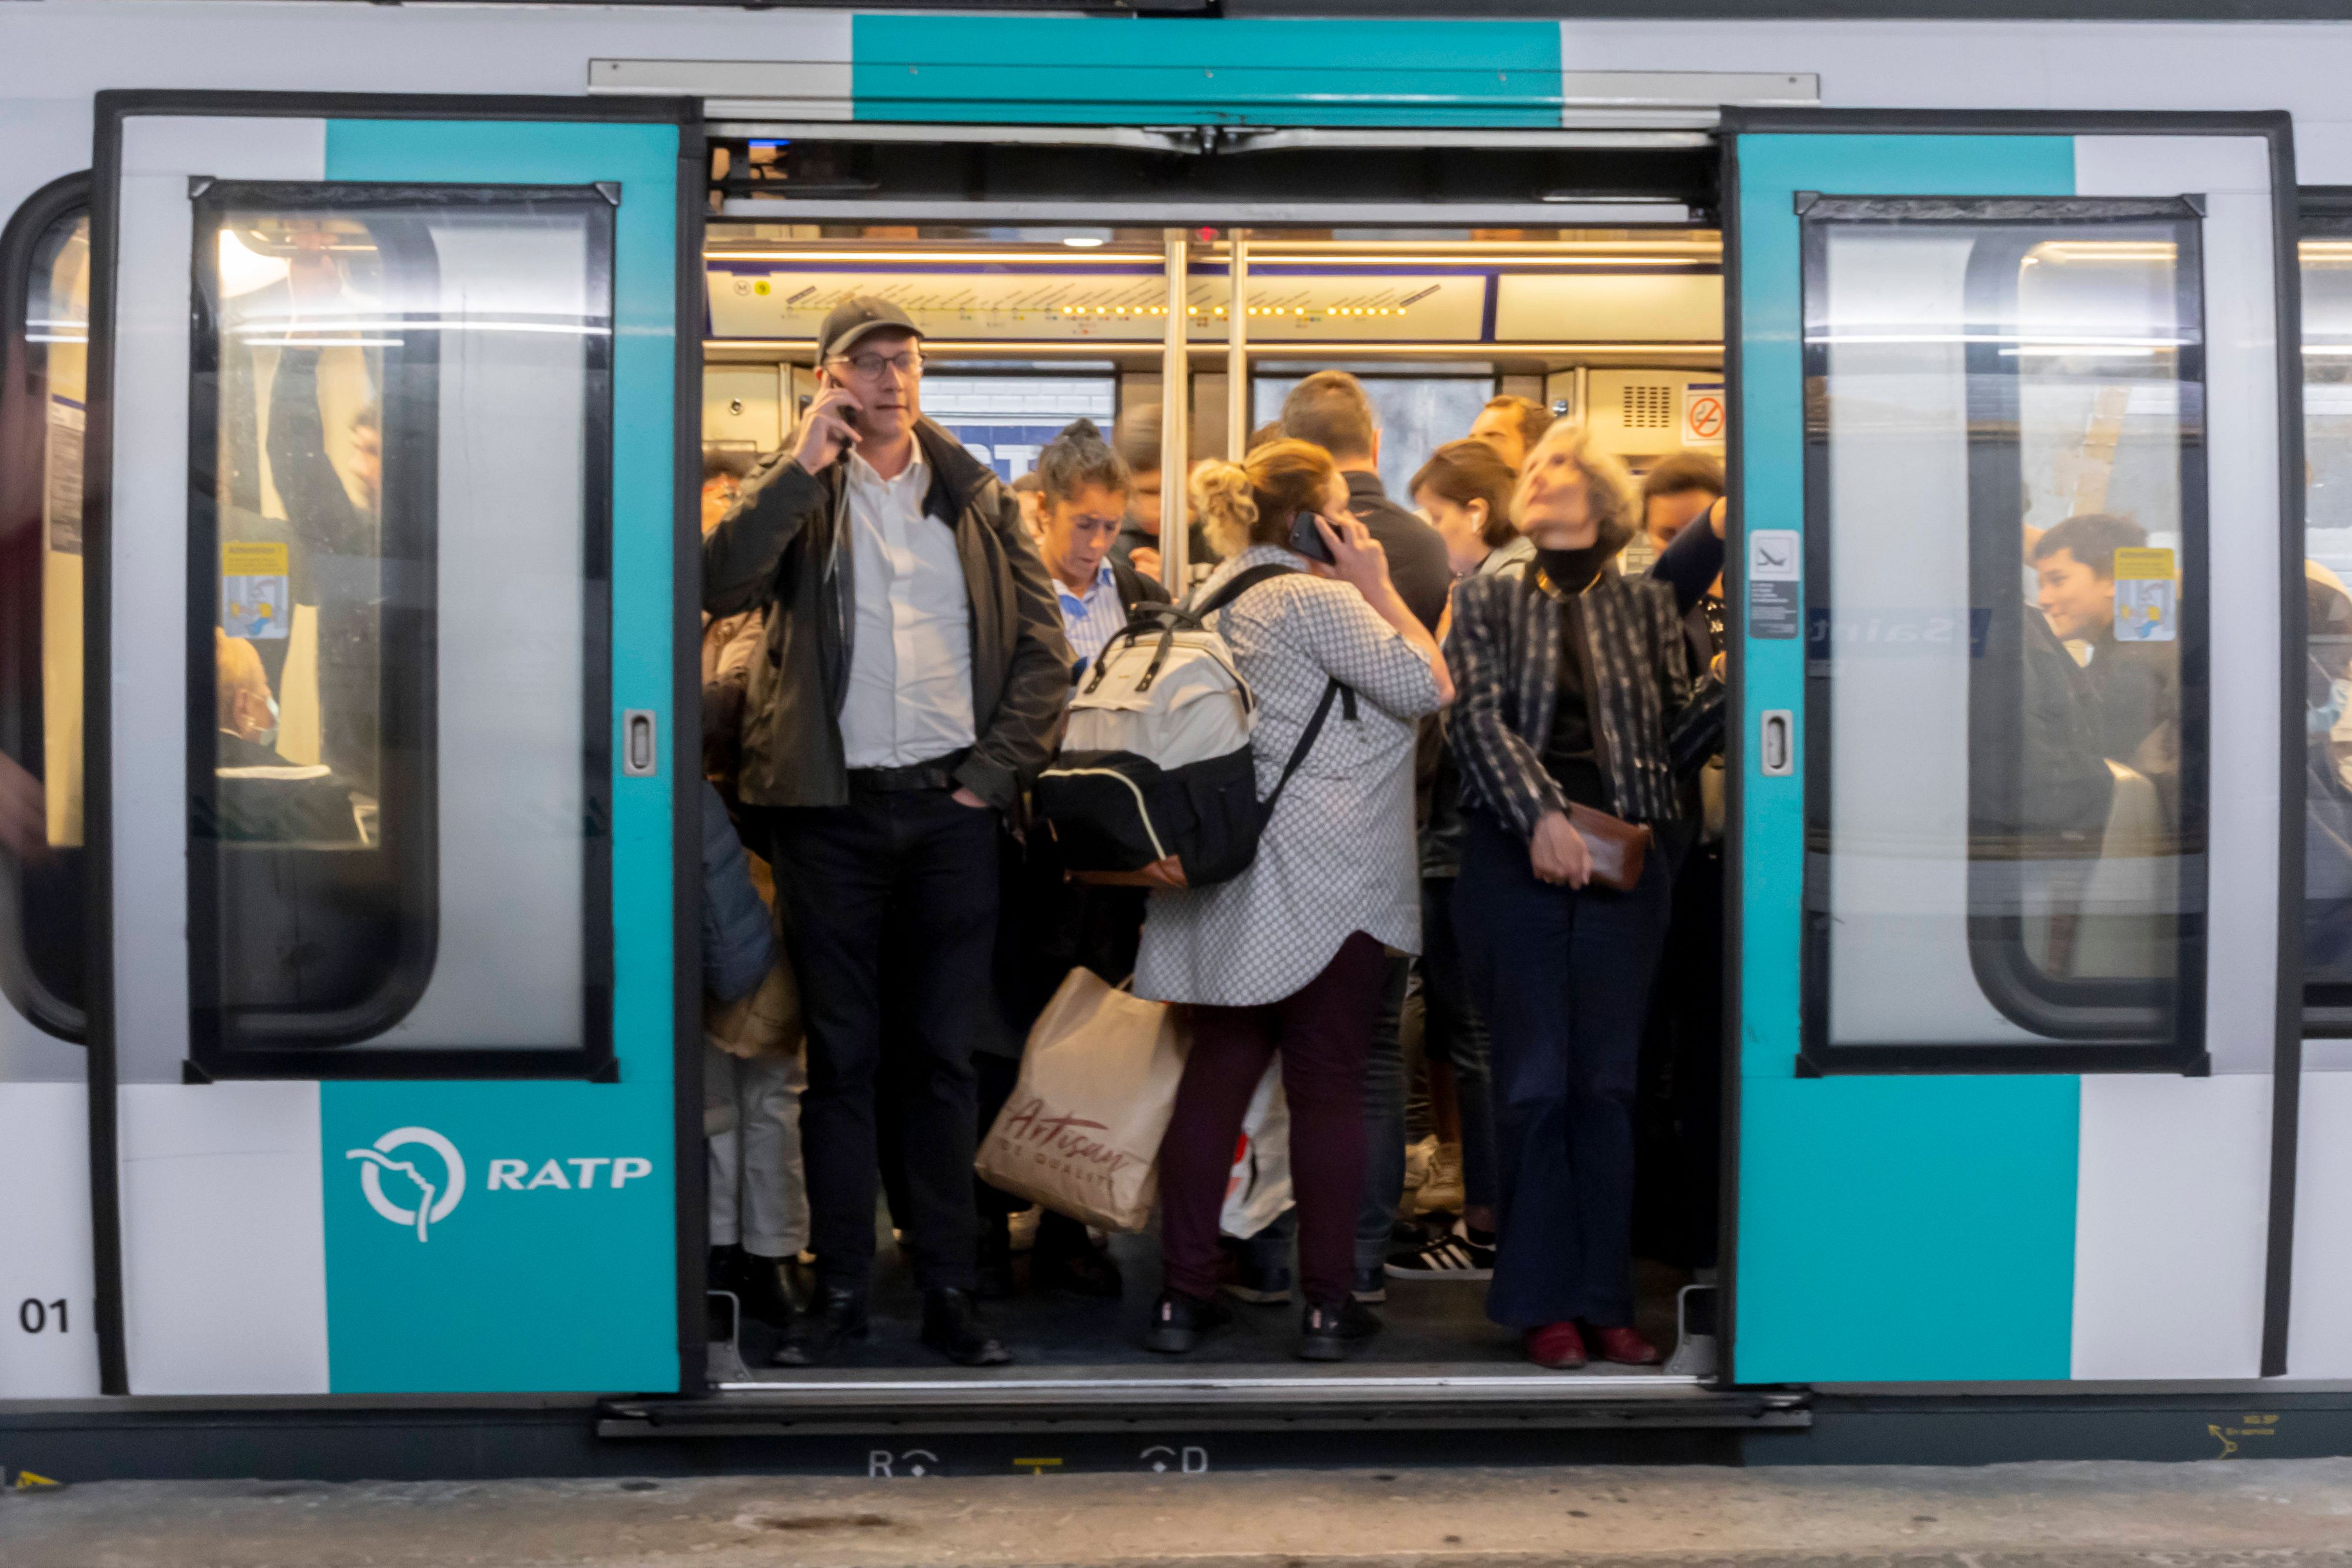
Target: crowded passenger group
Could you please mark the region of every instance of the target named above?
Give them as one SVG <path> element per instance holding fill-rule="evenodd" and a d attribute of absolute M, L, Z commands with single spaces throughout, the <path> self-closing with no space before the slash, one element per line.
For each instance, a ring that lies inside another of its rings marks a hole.
<path fill-rule="evenodd" d="M 1523 398 L 1499 396 L 1391 497 L 1381 479 L 1381 425 L 1362 384 L 1338 371 L 1306 376 L 1243 453 L 1163 475 L 1159 410 L 1129 408 L 1108 432 L 1076 422 L 1013 484 L 921 413 L 922 331 L 891 302 L 858 296 L 834 308 L 818 335 L 816 391 L 780 451 L 757 463 L 707 461 L 704 524 L 706 1132 L 709 1134 L 711 1287 L 771 1331 L 777 1365 L 835 1364 L 871 1334 L 879 1239 L 894 1232 L 921 1297 L 921 1343 L 963 1366 L 1013 1359 L 983 1301 L 1013 1293 L 1023 1249 L 1027 1290 L 1114 1301 L 1128 1291 L 1097 1208 L 993 1186 L 974 1173 L 1074 976 L 1165 1010 L 1182 1053 L 1153 1125 L 1160 1282 L 1140 1344 L 1173 1357 L 1212 1347 L 1239 1312 L 1293 1306 L 1299 1356 L 1339 1361 L 1375 1339 L 1390 1292 L 1483 1284 L 1486 1313 L 1540 1367 L 1657 1364 L 1661 1353 L 1636 1322 L 1633 1252 L 1711 1266 L 1718 1019 L 1706 993 L 1718 962 L 1722 473 L 1710 456 L 1677 453 L 1636 482 L 1576 423 Z M 1171 849 L 1135 872 L 1107 875 L 1039 799 L 1076 694 L 1098 687 L 1139 632 L 1203 639 L 1248 694 L 1247 842 L 1213 880 Z M 1280 1142 L 1281 1200 L 1235 1223 L 1236 1147 L 1263 1131 Z M 1185 549 L 1161 540 L 1161 492 L 1184 491 Z M 1701 985 L 1654 984 L 1670 949 Z M 1264 1113 L 1278 1082 L 1287 1138 Z"/>

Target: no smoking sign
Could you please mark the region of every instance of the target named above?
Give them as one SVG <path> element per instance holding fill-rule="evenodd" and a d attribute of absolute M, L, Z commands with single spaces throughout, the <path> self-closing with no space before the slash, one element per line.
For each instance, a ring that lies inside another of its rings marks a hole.
<path fill-rule="evenodd" d="M 1682 392 L 1680 441 L 1683 445 L 1712 444 L 1723 442 L 1727 419 L 1727 408 L 1723 382 L 1695 382 L 1685 383 Z"/>

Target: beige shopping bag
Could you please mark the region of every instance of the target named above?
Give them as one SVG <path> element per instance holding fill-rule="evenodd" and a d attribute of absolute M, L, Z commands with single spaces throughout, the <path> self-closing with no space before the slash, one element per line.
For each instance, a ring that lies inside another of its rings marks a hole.
<path fill-rule="evenodd" d="M 1088 969 L 1077 967 L 1065 979 L 1028 1036 L 1016 1089 L 980 1147 L 975 1167 L 984 1181 L 1094 1226 L 1130 1233 L 1145 1228 L 1156 1198 L 1157 1155 L 1172 1113 L 1184 1054 L 1174 1008 L 1114 988 Z"/>

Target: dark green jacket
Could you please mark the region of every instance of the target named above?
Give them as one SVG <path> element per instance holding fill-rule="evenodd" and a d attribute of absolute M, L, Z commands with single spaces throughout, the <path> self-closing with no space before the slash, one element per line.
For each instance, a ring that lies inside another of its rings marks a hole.
<path fill-rule="evenodd" d="M 838 718 L 846 695 L 855 622 L 854 550 L 847 538 L 842 460 L 814 475 L 781 454 L 753 473 L 734 507 L 703 540 L 703 607 L 716 616 L 771 605 L 762 652 L 753 662 L 743 721 L 740 797 L 747 804 L 773 807 L 839 805 L 849 798 Z M 954 532 L 969 599 L 975 744 L 955 774 L 959 782 L 1000 810 L 1009 810 L 1045 762 L 1068 691 L 1070 659 L 1056 599 L 1008 487 L 940 427 L 924 419 L 916 432 L 931 478 L 923 510 Z"/>

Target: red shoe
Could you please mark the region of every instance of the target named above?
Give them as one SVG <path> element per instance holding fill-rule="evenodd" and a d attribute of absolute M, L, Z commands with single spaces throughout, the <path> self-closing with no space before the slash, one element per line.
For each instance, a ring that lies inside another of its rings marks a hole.
<path fill-rule="evenodd" d="M 1597 1359 L 1611 1363 L 1633 1365 L 1652 1365 L 1659 1364 L 1662 1358 L 1659 1351 L 1634 1328 L 1589 1325 L 1597 1343 Z"/>
<path fill-rule="evenodd" d="M 1570 1320 L 1524 1330 L 1523 1334 L 1523 1352 L 1529 1360 L 1538 1365 L 1550 1370 L 1570 1370 L 1583 1367 L 1587 1363 L 1586 1348 L 1576 1323 Z"/>

